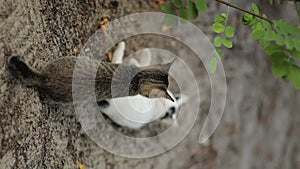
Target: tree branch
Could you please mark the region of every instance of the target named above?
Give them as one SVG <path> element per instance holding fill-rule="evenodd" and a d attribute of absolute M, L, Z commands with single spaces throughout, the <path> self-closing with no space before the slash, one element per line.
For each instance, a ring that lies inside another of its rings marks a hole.
<path fill-rule="evenodd" d="M 250 11 L 248 11 L 240 7 L 230 3 L 226 2 L 222 0 L 215 0 L 218 2 L 224 4 L 228 6 L 244 12 L 252 15 L 259 18 L 267 21 L 272 24 L 272 21 L 260 15 L 254 13 Z"/>

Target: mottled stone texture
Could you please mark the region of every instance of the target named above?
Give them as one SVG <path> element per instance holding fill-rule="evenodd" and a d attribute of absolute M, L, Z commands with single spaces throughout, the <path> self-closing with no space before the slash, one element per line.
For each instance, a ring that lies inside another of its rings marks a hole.
<path fill-rule="evenodd" d="M 257 42 L 251 39 L 249 28 L 238 23 L 242 14 L 234 10 L 230 11 L 230 24 L 236 28 L 238 34 L 234 39 L 235 44 L 233 49 L 225 51 L 223 62 L 227 77 L 228 89 L 227 103 L 222 121 L 208 146 L 198 144 L 197 140 L 203 120 L 208 109 L 210 101 L 210 87 L 208 77 L 201 63 L 192 59 L 188 63 L 190 67 L 195 69 L 195 73 L 199 79 L 200 93 L 202 101 L 197 122 L 192 130 L 184 140 L 173 149 L 162 155 L 146 159 L 130 159 L 116 156 L 99 148 L 82 130 L 71 105 L 52 106 L 40 102 L 37 91 L 23 85 L 11 76 L 7 70 L 7 58 L 12 54 L 18 54 L 29 64 L 37 69 L 41 68 L 48 62 L 61 57 L 76 55 L 74 48 L 80 50 L 88 38 L 98 29 L 98 25 L 102 18 L 107 17 L 111 19 L 137 12 L 150 11 L 155 11 L 150 4 L 150 0 L 119 1 L 99 0 L 58 1 L 46 0 L 0 0 L 0 127 L 0 168 L 62 168 L 66 165 L 70 168 L 79 168 L 79 164 L 84 164 L 86 168 L 108 168 L 113 169 L 125 168 L 146 169 L 155 168 L 160 169 L 179 168 L 210 169 L 214 168 L 231 169 L 277 168 L 292 169 L 300 168 L 300 117 L 299 106 L 300 94 L 291 86 L 272 76 L 268 59 L 264 52 Z M 146 35 L 140 35 L 126 40 L 127 45 L 126 54 L 145 47 L 158 47 L 170 50 L 178 47 L 176 41 L 162 37 Z M 213 38 L 210 26 L 216 14 L 226 11 L 226 7 L 211 1 L 207 13 L 201 14 L 195 23 L 211 40 Z M 264 11 L 272 18 L 284 18 L 296 24 L 294 7 L 287 5 L 280 7 L 269 7 L 266 2 L 262 5 Z M 182 50 L 176 53 L 183 57 L 188 57 L 193 54 L 182 44 Z M 250 8 L 250 2 L 231 1 L 245 8 Z M 157 130 L 151 126 L 138 133 L 145 136 L 152 133 L 146 130 Z M 125 132 L 133 133 L 124 129 L 119 129 Z"/>

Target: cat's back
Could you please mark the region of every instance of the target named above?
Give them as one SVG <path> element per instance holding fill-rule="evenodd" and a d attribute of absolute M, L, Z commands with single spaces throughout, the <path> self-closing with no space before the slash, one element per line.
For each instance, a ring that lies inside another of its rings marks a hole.
<path fill-rule="evenodd" d="M 53 77 L 61 76 L 66 77 L 72 76 L 74 67 L 76 63 L 76 58 L 74 57 L 63 57 L 50 62 L 43 68 L 42 73 L 46 75 L 50 75 Z"/>
<path fill-rule="evenodd" d="M 95 73 L 97 70 L 100 64 L 100 62 L 96 60 L 91 59 L 87 57 L 81 57 L 67 56 L 69 57 L 65 57 L 57 59 L 49 63 L 45 66 L 43 70 L 43 74 L 47 74 L 50 75 L 55 78 L 56 77 L 72 78 L 74 72 L 80 74 L 88 74 Z"/>

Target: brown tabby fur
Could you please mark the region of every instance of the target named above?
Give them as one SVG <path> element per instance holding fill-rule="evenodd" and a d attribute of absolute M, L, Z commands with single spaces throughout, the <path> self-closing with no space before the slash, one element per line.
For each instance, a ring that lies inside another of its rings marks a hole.
<path fill-rule="evenodd" d="M 120 65 L 107 62 L 100 62 L 82 57 L 81 60 L 76 63 L 78 58 L 74 57 L 65 57 L 51 62 L 45 66 L 43 70 L 38 71 L 30 67 L 16 56 L 12 56 L 9 61 L 9 69 L 12 73 L 14 75 L 20 78 L 26 85 L 35 87 L 43 100 L 57 102 L 65 103 L 73 101 L 72 94 L 72 87 L 78 89 L 79 96 L 83 96 L 95 94 L 97 100 L 109 99 L 115 97 L 132 96 L 138 94 L 140 94 L 146 97 L 164 97 L 169 98 L 166 90 L 168 86 L 168 70 L 172 63 L 156 65 L 152 65 L 147 67 L 141 68 L 133 66 Z M 155 96 L 150 95 L 154 89 L 162 92 Z M 94 85 L 95 92 L 92 90 Z"/>

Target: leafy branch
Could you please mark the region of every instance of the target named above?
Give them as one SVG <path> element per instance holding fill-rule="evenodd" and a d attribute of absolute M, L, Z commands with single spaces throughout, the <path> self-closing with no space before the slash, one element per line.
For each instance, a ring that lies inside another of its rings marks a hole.
<path fill-rule="evenodd" d="M 250 11 L 248 11 L 242 8 L 228 2 L 226 2 L 222 0 L 215 0 L 218 2 L 224 4 L 228 6 L 236 9 L 241 11 L 252 15 L 259 18 L 267 21 L 271 23 L 272 23 L 272 21 L 262 16 Z"/>
<path fill-rule="evenodd" d="M 233 4 L 226 2 L 223 0 L 216 0 L 216 2 L 223 4 L 229 7 L 234 8 L 245 13 L 240 23 L 251 27 L 252 31 L 252 38 L 258 41 L 263 47 L 266 53 L 270 56 L 269 58 L 272 64 L 272 72 L 275 77 L 281 77 L 284 81 L 293 83 L 295 88 L 300 89 L 300 66 L 298 65 L 300 62 L 300 28 L 296 26 L 287 23 L 283 20 L 269 20 L 265 14 L 261 14 L 257 5 L 253 3 L 251 12 Z M 212 73 L 216 71 L 217 67 L 217 59 L 220 59 L 223 54 L 221 47 L 232 48 L 233 44 L 231 40 L 234 37 L 235 31 L 233 27 L 227 25 L 228 17 L 228 10 L 227 14 L 223 13 L 215 17 L 215 21 L 212 26 L 213 31 L 218 34 L 214 39 L 214 45 L 216 48 L 216 53 L 214 57 L 212 57 L 210 70 Z M 206 11 L 207 6 L 206 0 L 199 0 L 189 1 L 185 6 L 181 0 L 172 0 L 171 4 L 163 4 L 161 7 L 162 11 L 166 13 L 178 16 L 186 20 L 192 20 L 197 18 L 199 13 Z M 177 24 L 177 18 L 169 15 L 165 20 L 165 25 L 170 26 Z M 181 23 L 184 23 L 181 18 Z"/>
<path fill-rule="evenodd" d="M 234 36 L 235 32 L 234 28 L 231 26 L 227 26 L 227 25 L 229 9 L 228 7 L 227 13 L 223 13 L 218 16 L 215 17 L 215 22 L 212 26 L 214 32 L 220 35 L 216 36 L 215 35 L 214 41 L 213 43 L 216 48 L 216 51 L 215 55 L 212 59 L 210 67 L 210 72 L 213 73 L 216 71 L 217 67 L 217 59 L 221 59 L 222 55 L 223 55 L 223 51 L 221 50 L 221 46 L 223 46 L 229 49 L 233 47 L 233 44 L 231 40 Z"/>

